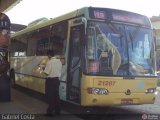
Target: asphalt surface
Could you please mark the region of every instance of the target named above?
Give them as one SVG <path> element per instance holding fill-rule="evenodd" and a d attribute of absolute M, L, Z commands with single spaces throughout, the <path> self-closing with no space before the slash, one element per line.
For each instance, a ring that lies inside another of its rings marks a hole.
<path fill-rule="evenodd" d="M 11 101 L 9 102 L 0 102 L 0 120 L 82 120 L 82 119 L 63 110 L 61 111 L 61 115 L 59 116 L 50 116 L 52 117 L 45 116 L 46 108 L 47 108 L 47 104 L 43 101 L 39 100 L 21 92 L 15 89 L 11 89 Z"/>
<path fill-rule="evenodd" d="M 158 90 L 158 95 L 157 93 L 156 99 L 154 104 L 134 105 L 119 106 L 111 107 L 107 107 L 101 108 L 103 107 L 96 108 L 98 107 L 93 107 L 89 109 L 81 110 L 82 109 L 75 107 L 75 109 L 72 105 L 72 107 L 65 107 L 64 109 L 69 112 L 75 115 L 76 115 L 84 120 L 144 120 L 160 120 L 160 90 Z M 69 108 L 71 109 L 68 109 Z"/>
<path fill-rule="evenodd" d="M 101 108 L 103 107 L 98 107 L 82 108 L 74 105 L 63 103 L 62 104 L 62 113 L 60 116 L 56 116 L 48 117 L 44 116 L 47 106 L 47 104 L 43 101 L 39 100 L 21 92 L 15 89 L 12 89 L 12 94 L 11 101 L 9 102 L 0 102 L 0 120 L 4 120 L 7 115 L 16 115 L 20 118 L 18 119 L 20 120 L 21 116 L 19 115 L 24 115 L 28 116 L 31 115 L 29 119 L 34 120 L 143 120 L 143 119 L 144 118 L 148 118 L 144 120 L 160 120 L 160 90 L 158 90 L 158 93 L 154 104 L 141 105 L 123 106 L 111 107 L 107 107 Z M 23 120 L 29 120 L 24 118 L 23 118 Z"/>

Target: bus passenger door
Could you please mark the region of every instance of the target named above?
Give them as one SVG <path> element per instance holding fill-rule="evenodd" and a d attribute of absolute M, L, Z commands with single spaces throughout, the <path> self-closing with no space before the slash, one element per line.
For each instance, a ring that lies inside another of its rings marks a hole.
<path fill-rule="evenodd" d="M 82 34 L 83 29 L 82 31 L 83 26 L 82 25 L 78 25 L 78 26 L 71 27 L 70 42 L 69 59 L 69 64 L 68 69 L 69 75 L 68 73 L 68 78 L 67 82 L 68 86 L 67 85 L 68 91 L 67 91 L 68 93 L 68 99 L 71 101 L 78 103 L 80 102 L 80 87 L 81 71 L 81 41 L 82 37 L 81 39 L 83 32 Z"/>

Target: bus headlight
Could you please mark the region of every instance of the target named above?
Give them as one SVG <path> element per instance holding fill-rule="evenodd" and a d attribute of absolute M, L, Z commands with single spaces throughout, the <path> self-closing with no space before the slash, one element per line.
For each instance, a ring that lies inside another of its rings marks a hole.
<path fill-rule="evenodd" d="M 109 91 L 107 89 L 103 88 L 87 88 L 87 92 L 90 94 L 99 95 L 105 95 L 109 94 Z"/>
<path fill-rule="evenodd" d="M 154 88 L 148 88 L 150 89 L 146 89 L 145 93 L 147 94 L 151 93 L 152 94 L 156 92 L 156 89 Z"/>

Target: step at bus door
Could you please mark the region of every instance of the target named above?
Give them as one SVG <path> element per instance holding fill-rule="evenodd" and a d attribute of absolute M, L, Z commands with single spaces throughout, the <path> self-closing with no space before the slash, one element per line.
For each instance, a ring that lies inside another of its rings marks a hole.
<path fill-rule="evenodd" d="M 82 74 L 81 71 L 82 71 L 81 68 L 81 53 L 82 55 L 81 50 L 82 52 L 81 47 L 81 42 L 83 30 L 82 29 L 83 26 L 82 25 L 78 25 L 78 26 L 71 27 L 70 43 L 69 62 L 68 70 L 69 74 L 67 82 L 68 81 L 67 85 L 68 83 L 67 89 L 68 87 L 68 99 L 71 101 L 78 103 L 80 102 L 80 82 Z"/>

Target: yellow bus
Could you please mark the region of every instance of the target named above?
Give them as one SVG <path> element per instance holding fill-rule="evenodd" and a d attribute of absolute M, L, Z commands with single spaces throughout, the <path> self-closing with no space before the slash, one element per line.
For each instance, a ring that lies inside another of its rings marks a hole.
<path fill-rule="evenodd" d="M 28 25 L 28 28 L 11 35 L 11 63 L 12 71 L 14 71 L 15 77 L 13 74 L 11 78 L 15 80 L 15 85 L 19 86 L 44 94 L 45 92 L 45 79 L 42 73 L 47 60 L 46 51 L 50 49 L 55 51 L 57 58 L 64 56 L 62 74 L 60 78 L 60 96 L 61 100 L 81 105 L 82 106 L 110 106 L 117 105 L 150 104 L 154 103 L 156 95 L 157 79 L 156 72 L 155 55 L 155 51 L 152 27 L 150 21 L 146 16 L 126 11 L 105 8 L 85 7 L 53 19 L 42 19 L 43 22 L 39 19 Z"/>

